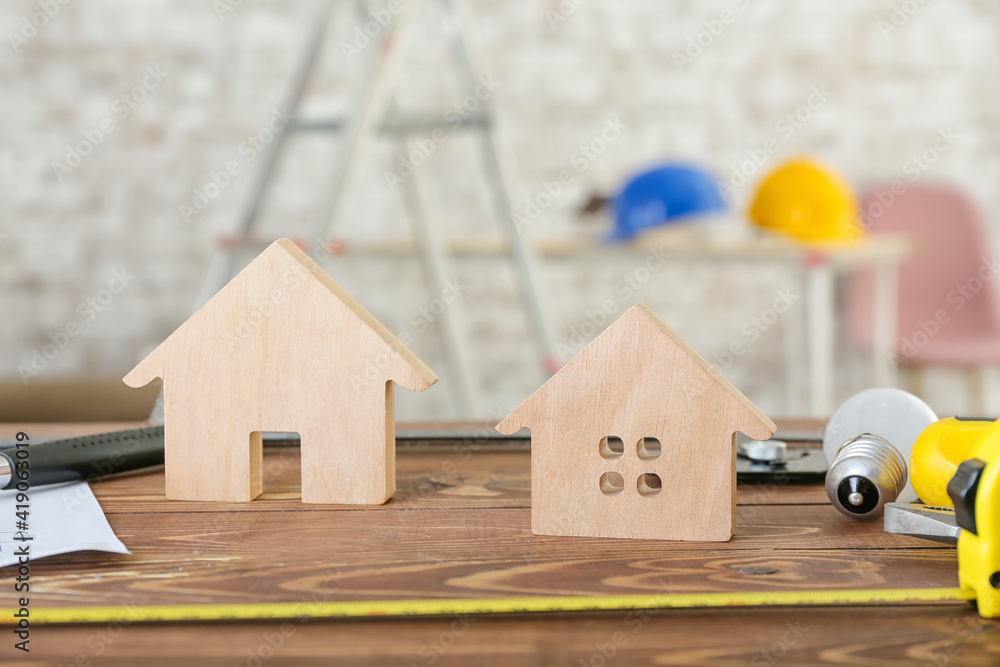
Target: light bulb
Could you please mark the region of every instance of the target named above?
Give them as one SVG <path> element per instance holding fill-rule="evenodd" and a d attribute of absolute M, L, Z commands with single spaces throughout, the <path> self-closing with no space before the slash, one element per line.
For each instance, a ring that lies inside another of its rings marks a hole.
<path fill-rule="evenodd" d="M 922 431 L 937 420 L 936 415 L 921 399 L 905 391 L 892 388 L 874 388 L 859 392 L 845 401 L 832 416 L 825 431 L 823 446 L 828 468 L 826 479 L 827 494 L 834 506 L 845 515 L 865 519 L 880 517 L 887 502 L 914 502 L 918 500 L 909 480 L 908 465 L 913 444 Z"/>

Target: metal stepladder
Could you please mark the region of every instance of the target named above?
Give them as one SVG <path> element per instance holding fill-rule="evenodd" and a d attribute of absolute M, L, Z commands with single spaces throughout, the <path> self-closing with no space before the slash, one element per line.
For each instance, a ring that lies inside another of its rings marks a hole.
<path fill-rule="evenodd" d="M 251 175 L 234 228 L 216 250 L 196 304 L 199 308 L 233 277 L 236 267 L 235 249 L 262 243 L 252 234 L 287 137 L 294 132 L 341 133 L 340 153 L 325 176 L 323 195 L 311 214 L 309 241 L 299 241 L 312 254 L 330 256 L 330 247 L 317 248 L 316 240 L 329 239 L 346 193 L 350 193 L 359 166 L 367 157 L 378 134 L 394 134 L 401 147 L 407 148 L 419 132 L 449 128 L 442 118 L 439 123 L 413 122 L 392 111 L 395 86 L 415 19 L 424 5 L 424 0 L 402 0 L 373 43 L 361 53 L 365 74 L 360 77 L 364 90 L 357 96 L 355 112 L 345 119 L 314 121 L 300 119 L 297 113 L 327 36 L 336 9 L 351 8 L 363 12 L 368 23 L 373 15 L 365 2 L 321 0 L 301 61 L 291 78 L 285 105 L 295 119 L 275 134 L 275 138 L 262 151 L 256 171 Z M 509 190 L 516 180 L 514 163 L 504 145 L 497 141 L 489 99 L 482 99 L 477 111 L 462 119 L 459 127 L 480 131 L 481 154 L 491 201 L 506 244 L 506 257 L 512 261 L 515 284 L 544 373 L 551 374 L 558 368 L 548 317 L 539 297 L 535 253 L 522 237 L 515 223 Z M 426 174 L 418 168 L 402 185 L 429 294 L 442 289 L 452 275 L 449 244 L 440 227 L 440 204 Z M 458 300 L 443 311 L 438 321 L 457 413 L 468 420 L 485 417 L 480 387 L 466 343 L 465 312 Z M 472 18 L 463 0 L 441 0 L 452 60 L 456 65 L 461 87 L 470 94 L 475 89 L 484 65 L 480 50 L 466 37 Z"/>

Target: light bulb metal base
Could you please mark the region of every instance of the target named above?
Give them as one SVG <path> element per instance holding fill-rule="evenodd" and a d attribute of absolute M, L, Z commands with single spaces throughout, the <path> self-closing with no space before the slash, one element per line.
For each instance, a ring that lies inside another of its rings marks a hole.
<path fill-rule="evenodd" d="M 886 439 L 879 436 L 865 433 L 847 442 L 839 450 L 826 476 L 826 491 L 833 505 L 842 513 L 853 518 L 873 519 L 883 515 L 885 504 L 894 502 L 906 484 L 907 476 L 907 462 L 902 453 Z"/>

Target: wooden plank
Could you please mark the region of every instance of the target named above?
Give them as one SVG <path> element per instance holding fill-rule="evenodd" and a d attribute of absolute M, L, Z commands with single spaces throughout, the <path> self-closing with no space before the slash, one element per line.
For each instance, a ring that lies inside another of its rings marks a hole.
<path fill-rule="evenodd" d="M 529 455 L 522 443 L 456 449 L 456 443 L 399 447 L 399 494 L 380 507 L 303 505 L 298 498 L 298 449 L 293 447 L 266 448 L 265 475 L 270 474 L 266 497 L 247 505 L 165 501 L 162 472 L 122 477 L 93 485 L 112 525 L 134 555 L 76 553 L 32 562 L 32 605 L 61 606 L 507 596 L 921 587 L 953 587 L 958 582 L 954 548 L 882 532 L 881 524 L 847 520 L 829 506 L 821 485 L 739 485 L 734 540 L 706 545 L 677 542 L 534 536 L 529 527 Z M 903 664 L 992 665 L 1000 661 L 999 623 L 983 621 L 963 604 L 942 606 L 693 610 L 662 611 L 644 618 L 634 612 L 498 618 L 394 620 L 149 626 L 33 627 L 30 659 L 53 664 L 135 665 L 141 657 L 156 656 L 156 665 L 239 664 L 435 665 L 570 665 L 657 664 L 699 665 L 848 664 L 880 666 Z M 7 664 L 24 657 L 0 641 L 0 662 Z M 0 579 L 8 582 L 13 569 L 5 568 Z"/>
<path fill-rule="evenodd" d="M 603 665 L 766 666 L 775 665 L 862 665 L 874 667 L 905 665 L 994 666 L 1000 656 L 1000 632 L 996 623 L 985 621 L 965 606 L 872 608 L 786 608 L 739 610 L 689 610 L 637 611 L 552 617 L 541 623 L 539 617 L 454 617 L 401 621 L 304 621 L 195 626 L 66 627 L 45 629 L 33 635 L 31 658 L 57 664 L 89 664 L 95 660 L 112 667 L 132 667 L 140 657 L 157 656 L 156 666 L 188 667 L 192 664 L 247 665 L 394 665 L 426 667 L 502 665 L 597 667 Z M 0 645 L 0 657 L 11 657 L 9 641 Z"/>
<path fill-rule="evenodd" d="M 698 234 L 685 233 L 671 225 L 645 234 L 634 242 L 610 246 L 600 237 L 589 235 L 553 235 L 535 237 L 533 244 L 538 254 L 551 259 L 607 259 L 609 253 L 625 258 L 646 256 L 653 250 L 670 255 L 673 261 L 689 260 L 708 261 L 780 261 L 801 263 L 806 254 L 817 250 L 781 238 L 770 236 L 738 240 L 711 239 Z M 870 266 L 897 263 L 913 253 L 916 245 L 911 237 L 898 236 L 869 236 L 861 243 L 823 248 L 823 255 L 838 267 Z M 389 239 L 339 239 L 339 254 L 347 257 L 416 257 L 419 251 L 418 239 L 401 237 Z M 448 254 L 459 257 L 488 257 L 508 254 L 511 250 L 507 239 L 494 233 L 450 237 L 444 241 Z"/>
<path fill-rule="evenodd" d="M 399 446 L 396 462 L 397 474 L 397 491 L 388 506 L 403 509 L 488 508 L 493 507 L 530 508 L 530 465 L 529 450 L 526 444 L 481 445 L 476 442 L 460 441 L 452 444 Z M 166 509 L 162 469 L 95 483 L 91 486 L 106 513 L 157 513 L 165 510 L 191 512 L 268 512 L 294 510 L 332 511 L 361 509 L 366 506 L 334 505 L 303 505 L 300 501 L 300 460 L 298 447 L 266 447 L 264 459 L 264 493 L 257 503 L 184 502 Z M 737 505 L 816 504 L 825 505 L 829 502 L 821 486 L 779 483 L 775 480 L 737 485 Z"/>
<path fill-rule="evenodd" d="M 339 511 L 320 516 L 313 511 L 206 513 L 164 512 L 156 516 L 154 532 L 147 514 L 110 514 L 109 522 L 134 555 L 80 554 L 57 556 L 32 565 L 32 591 L 35 604 L 149 604 L 303 600 L 316 591 L 335 591 L 336 599 L 613 594 L 659 592 L 665 582 L 679 592 L 774 589 L 947 587 L 957 585 L 954 548 L 886 533 L 876 524 L 842 521 L 830 506 L 749 506 L 747 516 L 739 516 L 735 539 L 704 549 L 688 544 L 657 541 L 532 536 L 528 509 Z"/>

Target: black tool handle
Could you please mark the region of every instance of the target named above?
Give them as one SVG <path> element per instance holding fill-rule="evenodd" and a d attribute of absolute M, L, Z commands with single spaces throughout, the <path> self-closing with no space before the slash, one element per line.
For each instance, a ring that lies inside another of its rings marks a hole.
<path fill-rule="evenodd" d="M 30 473 L 29 484 L 35 486 L 70 481 L 99 479 L 111 474 L 164 464 L 164 435 L 163 425 L 143 428 L 63 439 L 30 445 L 27 459 L 18 458 L 13 448 L 0 451 L 0 455 L 11 461 L 11 468 L 16 470 L 16 463 L 28 460 Z M 3 489 L 13 489 L 20 480 L 15 473 Z"/>

